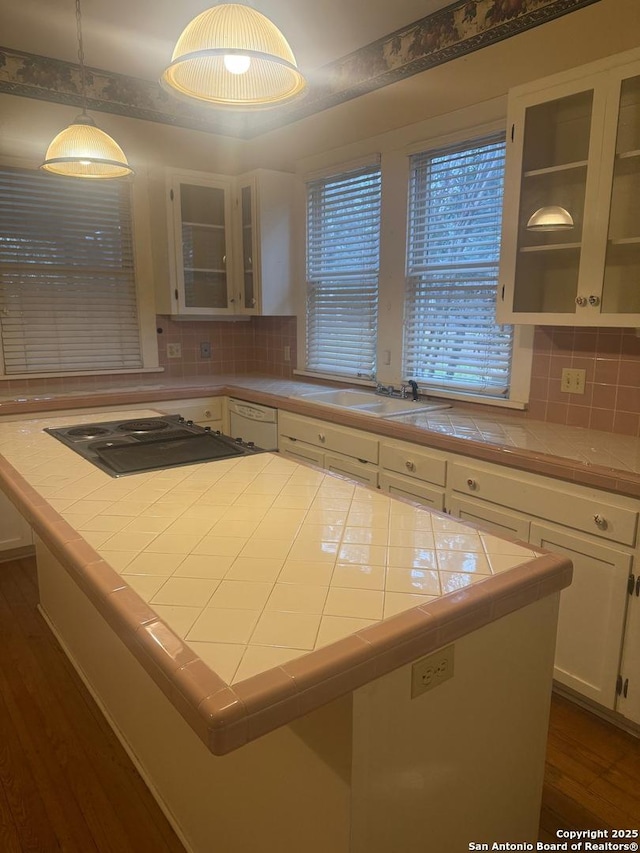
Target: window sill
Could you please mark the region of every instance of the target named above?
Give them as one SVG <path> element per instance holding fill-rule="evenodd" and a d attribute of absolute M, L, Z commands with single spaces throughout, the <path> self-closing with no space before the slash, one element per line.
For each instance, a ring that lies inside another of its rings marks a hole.
<path fill-rule="evenodd" d="M 465 402 L 488 406 L 492 406 L 498 408 L 504 408 L 523 411 L 527 409 L 527 403 L 522 401 L 485 397 L 487 396 L 443 391 L 439 390 L 431 390 L 428 388 L 420 388 L 420 394 L 429 398 L 433 398 L 447 400 L 454 402 Z"/>
<path fill-rule="evenodd" d="M 113 370 L 101 370 L 70 372 L 23 373 L 21 374 L 0 374 L 0 382 L 5 381 L 40 379 L 63 378 L 93 376 L 143 374 L 164 372 L 164 367 L 154 367 L 152 368 L 144 368 Z"/>

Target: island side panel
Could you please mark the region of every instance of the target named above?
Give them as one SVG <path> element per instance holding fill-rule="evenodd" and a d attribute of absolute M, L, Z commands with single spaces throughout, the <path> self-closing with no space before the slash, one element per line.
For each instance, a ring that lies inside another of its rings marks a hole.
<path fill-rule="evenodd" d="M 261 853 L 349 853 L 350 816 L 351 696 L 341 698 L 224 756 L 213 756 L 50 551 L 38 540 L 37 555 L 41 612 L 137 767 L 154 796 L 190 852 Z"/>
<path fill-rule="evenodd" d="M 458 853 L 474 841 L 533 842 L 537 841 L 545 757 L 559 597 L 557 593 L 502 618 L 454 642 L 454 676 L 428 692 L 411 699 L 411 665 L 404 666 L 355 691 L 354 698 L 352 853 L 386 853 L 390 851 Z"/>

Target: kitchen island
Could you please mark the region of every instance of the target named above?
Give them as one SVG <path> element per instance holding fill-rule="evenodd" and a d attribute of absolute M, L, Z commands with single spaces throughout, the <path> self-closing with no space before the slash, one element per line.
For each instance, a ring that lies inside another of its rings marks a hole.
<path fill-rule="evenodd" d="M 495 536 L 272 454 L 153 472 L 113 480 L 41 431 L 55 419 L 0 423 L 2 487 L 36 530 L 42 611 L 187 845 L 192 850 L 323 851 L 457 850 L 472 840 L 533 841 L 536 837 L 559 591 L 571 581 L 570 561 Z M 95 415 L 66 416 L 59 423 L 95 421 Z"/>

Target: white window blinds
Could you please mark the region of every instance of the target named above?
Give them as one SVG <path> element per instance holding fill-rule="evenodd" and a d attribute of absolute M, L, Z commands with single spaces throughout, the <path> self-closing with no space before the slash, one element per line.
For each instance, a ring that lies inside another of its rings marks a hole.
<path fill-rule="evenodd" d="M 27 170 L 0 168 L 0 325 L 5 374 L 18 374 L 133 369 L 142 367 L 134 273 L 129 184 L 119 182 L 87 183 Z"/>
<path fill-rule="evenodd" d="M 307 246 L 306 368 L 311 371 L 348 377 L 371 377 L 375 374 L 377 326 L 381 188 L 380 166 L 374 165 L 308 183 Z"/>
<path fill-rule="evenodd" d="M 502 207 L 505 148 L 504 139 L 502 135 L 460 146 L 417 154 L 411 158 L 404 347 L 404 377 L 416 379 L 427 387 L 498 397 L 508 396 L 512 349 L 512 327 L 495 325 L 495 315 Z"/>

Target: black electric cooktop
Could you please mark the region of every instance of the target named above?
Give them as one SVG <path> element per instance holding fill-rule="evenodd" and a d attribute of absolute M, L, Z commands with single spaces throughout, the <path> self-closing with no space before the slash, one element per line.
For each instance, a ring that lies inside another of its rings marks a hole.
<path fill-rule="evenodd" d="M 133 420 L 120 420 L 45 429 L 45 431 L 113 477 L 212 461 L 264 452 L 249 442 L 245 442 L 240 438 L 232 438 L 185 420 L 179 414 Z"/>

